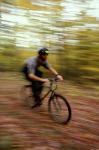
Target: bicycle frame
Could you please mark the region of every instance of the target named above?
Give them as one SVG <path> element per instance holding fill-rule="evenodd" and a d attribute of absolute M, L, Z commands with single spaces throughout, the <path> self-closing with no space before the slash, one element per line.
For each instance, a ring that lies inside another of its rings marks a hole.
<path fill-rule="evenodd" d="M 41 94 L 41 101 L 43 101 L 47 96 L 48 106 L 48 110 L 54 120 L 59 123 L 64 124 L 68 123 L 71 118 L 71 108 L 66 98 L 63 96 L 57 93 L 59 92 L 56 92 L 57 86 L 57 81 L 59 81 L 55 79 L 57 78 L 52 79 L 54 78 L 48 80 L 51 81 L 48 83 L 51 83 L 47 86 L 44 87 L 47 88 L 47 92 L 46 90 L 42 96 Z M 30 105 L 30 104 L 28 105 L 33 108 L 34 105 L 35 107 L 34 99 L 32 99 L 33 95 L 31 92 L 33 91 L 28 92 L 31 94 L 29 95 L 30 94 L 26 95 L 27 93 L 23 93 L 24 94 L 25 94 L 25 98 L 24 100 L 28 102 L 32 101 L 33 102 L 31 106 Z M 26 89 L 27 91 L 27 88 L 31 89 L 32 87 L 32 85 L 25 85 L 22 90 L 23 90 L 23 92 L 25 92 Z M 64 114 L 62 110 L 62 108 L 65 112 Z M 63 108 L 65 107 L 66 109 Z"/>
<path fill-rule="evenodd" d="M 50 86 L 48 87 L 49 89 L 48 92 L 46 94 L 45 93 L 43 97 L 41 97 L 41 100 L 43 101 L 50 94 L 50 98 L 52 98 L 54 94 L 56 89 L 57 89 L 57 84 L 56 84 L 56 87 L 54 89 L 52 89 L 53 81 L 50 82 Z M 50 94 L 51 93 L 51 94 Z"/>

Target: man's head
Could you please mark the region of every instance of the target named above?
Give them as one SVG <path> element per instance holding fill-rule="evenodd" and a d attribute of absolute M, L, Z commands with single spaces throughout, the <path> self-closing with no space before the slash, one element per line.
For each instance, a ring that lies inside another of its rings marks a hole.
<path fill-rule="evenodd" d="M 43 61 L 45 61 L 47 58 L 48 53 L 48 49 L 46 48 L 41 48 L 38 52 L 39 58 Z"/>

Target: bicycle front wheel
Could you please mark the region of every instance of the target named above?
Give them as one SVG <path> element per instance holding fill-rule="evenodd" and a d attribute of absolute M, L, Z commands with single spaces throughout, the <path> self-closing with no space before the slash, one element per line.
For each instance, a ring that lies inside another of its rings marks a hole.
<path fill-rule="evenodd" d="M 58 123 L 62 124 L 66 124 L 70 121 L 71 117 L 71 108 L 67 100 L 66 99 L 66 98 L 59 94 L 54 94 L 54 95 L 50 100 L 49 98 L 48 109 L 53 119 Z"/>

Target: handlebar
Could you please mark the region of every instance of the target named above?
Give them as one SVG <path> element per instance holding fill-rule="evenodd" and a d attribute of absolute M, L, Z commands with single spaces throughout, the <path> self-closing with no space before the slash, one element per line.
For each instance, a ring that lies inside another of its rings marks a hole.
<path fill-rule="evenodd" d="M 48 78 L 49 82 L 50 82 L 49 86 L 46 86 L 47 88 L 54 89 L 54 90 L 57 89 L 57 82 L 60 80 L 56 77 L 52 78 Z"/>
<path fill-rule="evenodd" d="M 52 78 L 48 78 L 48 79 L 51 83 L 55 82 L 58 82 L 60 80 L 56 77 Z"/>

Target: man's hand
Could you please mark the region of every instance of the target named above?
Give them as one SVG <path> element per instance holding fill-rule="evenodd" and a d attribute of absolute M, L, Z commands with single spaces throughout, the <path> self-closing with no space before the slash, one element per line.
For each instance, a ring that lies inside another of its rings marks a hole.
<path fill-rule="evenodd" d="M 63 81 L 63 77 L 61 75 L 57 75 L 57 79 L 60 79 L 58 80 Z"/>
<path fill-rule="evenodd" d="M 50 80 L 46 79 L 41 80 L 45 83 L 49 83 L 49 81 Z"/>
<path fill-rule="evenodd" d="M 47 79 L 43 79 L 43 84 L 44 86 L 48 86 L 50 83 L 51 82 Z"/>

